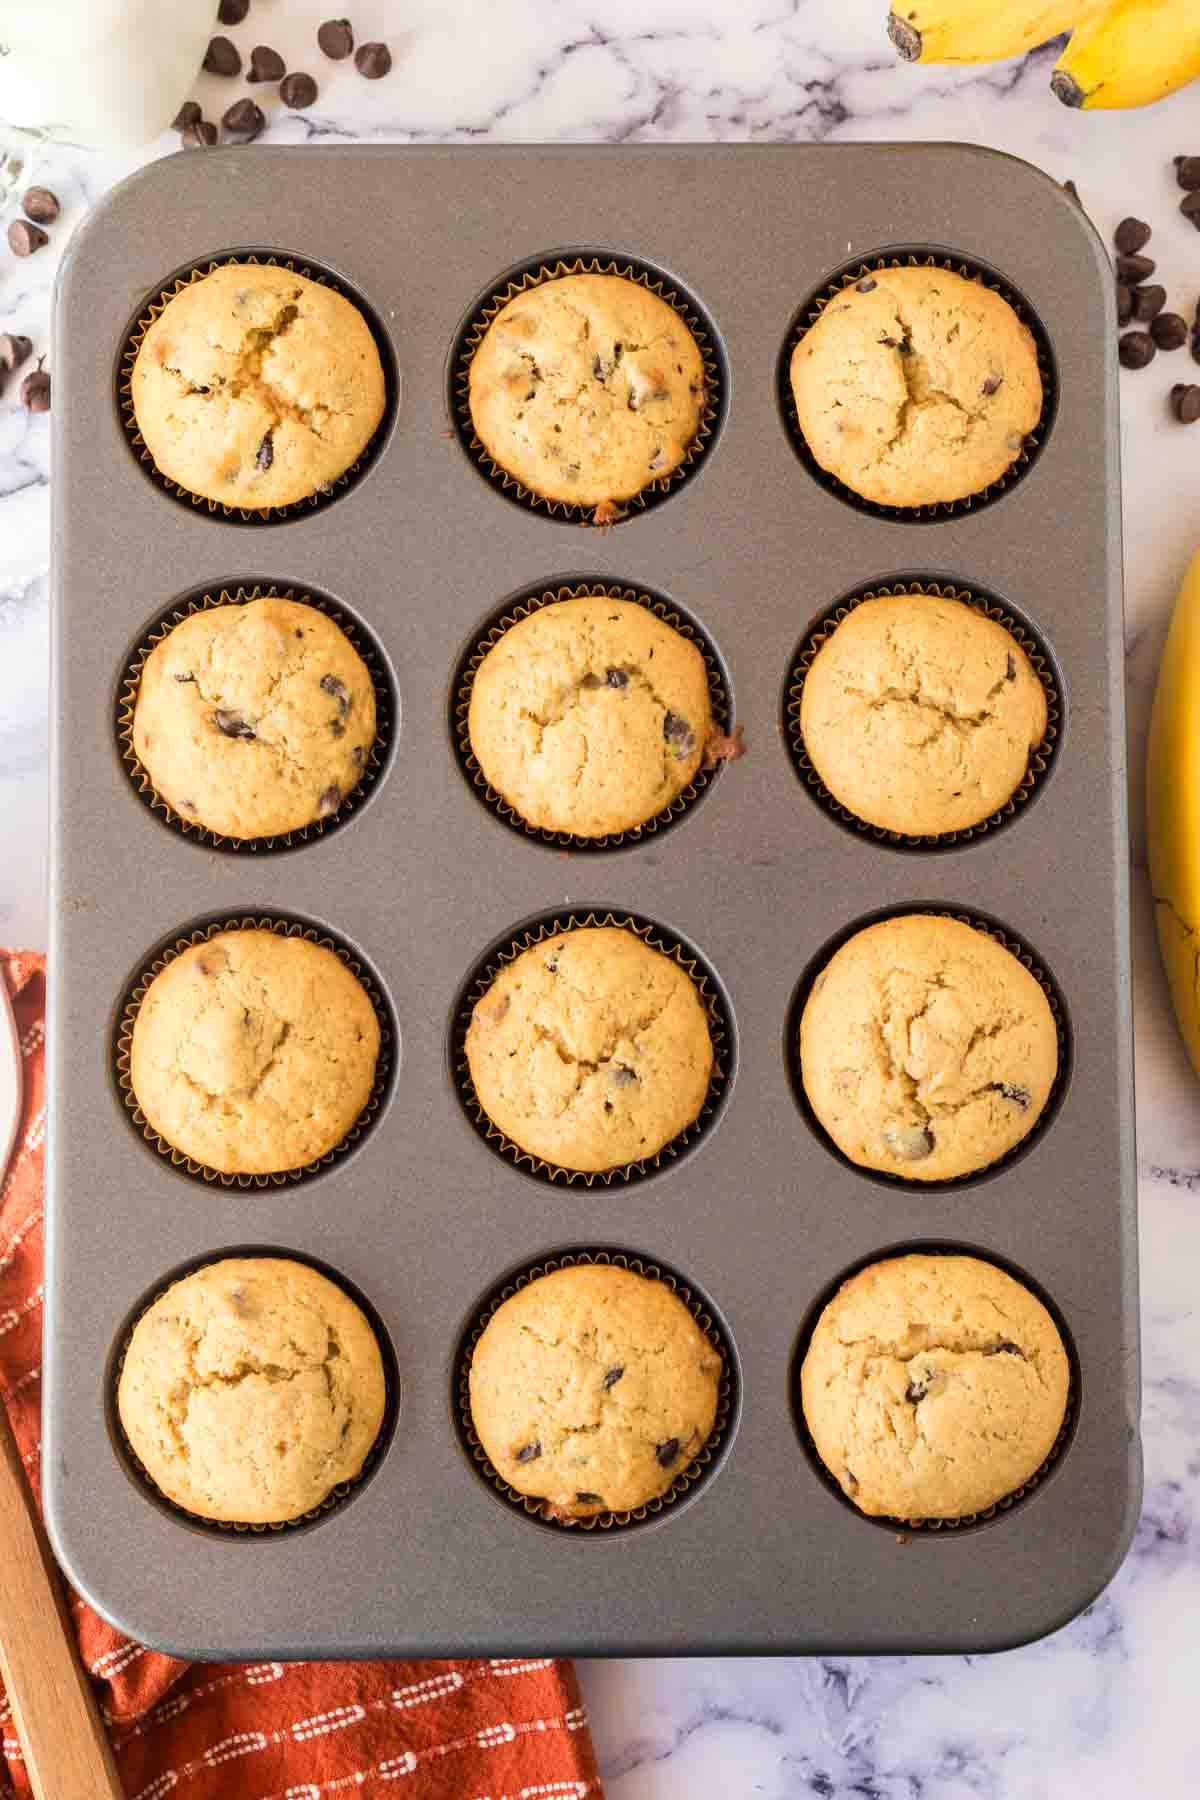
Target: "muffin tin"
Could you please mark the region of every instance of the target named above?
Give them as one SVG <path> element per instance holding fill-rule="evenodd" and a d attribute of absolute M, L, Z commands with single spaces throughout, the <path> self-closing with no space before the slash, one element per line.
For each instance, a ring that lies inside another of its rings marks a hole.
<path fill-rule="evenodd" d="M 1071 198 L 1029 166 L 973 147 L 925 146 L 230 149 L 159 161 L 118 188 L 75 235 L 56 302 L 54 768 L 44 1492 L 55 1547 L 77 1589 L 133 1637 L 190 1657 L 991 1650 L 1040 1636 L 1085 1607 L 1120 1565 L 1138 1512 L 1140 1463 L 1116 401 L 1109 268 L 1102 247 Z M 794 1410 L 794 1374 L 817 1303 L 840 1277 L 877 1255 L 932 1244 L 994 1257 L 1051 1299 L 1069 1334 L 1077 1371 L 1069 1435 L 1034 1489 L 992 1518 L 946 1532 L 885 1530 L 858 1515 L 815 1470 Z M 159 1505 L 120 1445 L 111 1387 L 130 1318 L 181 1269 L 247 1247 L 310 1258 L 366 1296 L 396 1357 L 396 1425 L 368 1480 L 303 1530 L 217 1532 Z M 1059 993 L 1071 1050 L 1051 1119 L 1024 1151 L 979 1178 L 933 1188 L 874 1180 L 841 1160 L 797 1101 L 790 1058 L 795 997 L 815 959 L 880 911 L 925 907 L 984 919 L 1027 948 Z M 219 919 L 265 915 L 328 934 L 371 971 L 397 1027 L 393 1069 L 370 1131 L 301 1184 L 208 1185 L 130 1130 L 116 1063 L 123 1004 L 157 950 Z M 592 1253 L 668 1269 L 697 1296 L 731 1356 L 730 1403 L 718 1450 L 686 1497 L 629 1528 L 554 1531 L 496 1492 L 472 1454 L 457 1407 L 462 1355 L 503 1284 L 565 1256 Z M 461 1001 L 492 954 L 544 921 L 596 913 L 645 921 L 711 971 L 728 1029 L 721 1105 L 682 1155 L 630 1182 L 539 1180 L 480 1133 L 462 1100 L 455 1058 Z M 178 830 L 143 800 L 121 757 L 122 675 L 149 630 L 189 599 L 258 583 L 325 596 L 369 631 L 396 702 L 388 756 L 365 803 L 328 831 L 245 856 Z M 525 597 L 582 582 L 616 584 L 676 606 L 711 645 L 749 754 L 719 771 L 667 829 L 587 851 L 515 831 L 471 781 L 454 733 L 459 676 L 489 626 Z M 788 749 L 789 688 L 804 640 L 847 596 L 913 579 L 983 594 L 1027 625 L 1050 657 L 1060 704 L 1054 757 L 1007 825 L 938 848 L 876 841 L 813 803 Z M 178 503 L 138 465 L 119 411 L 122 350 L 138 318 L 179 272 L 232 254 L 294 260 L 359 297 L 387 341 L 393 408 L 366 470 L 326 503 L 262 522 Z M 897 253 L 982 269 L 1023 299 L 1054 375 L 1054 402 L 1029 464 L 988 503 L 908 521 L 851 506 L 798 460 L 777 377 L 803 307 L 850 268 Z M 456 419 L 460 348 L 481 303 L 527 268 L 597 257 L 649 269 L 711 325 L 722 394 L 706 449 L 656 503 L 603 530 L 513 501 L 472 459 Z"/>

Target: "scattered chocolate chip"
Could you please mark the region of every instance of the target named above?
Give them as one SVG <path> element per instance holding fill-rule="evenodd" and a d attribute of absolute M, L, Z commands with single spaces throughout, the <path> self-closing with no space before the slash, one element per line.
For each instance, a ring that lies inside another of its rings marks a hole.
<path fill-rule="evenodd" d="M 224 36 L 216 36 L 211 39 L 204 57 L 202 66 L 205 71 L 227 78 L 236 77 L 242 71 L 242 57 L 233 42 Z"/>
<path fill-rule="evenodd" d="M 713 730 L 706 741 L 703 763 L 705 769 L 711 771 L 720 764 L 738 761 L 748 753 L 744 737 L 744 727 L 738 724 L 731 734 Z"/>
<path fill-rule="evenodd" d="M 202 110 L 198 102 L 191 100 L 184 102 L 172 122 L 172 128 L 181 132 L 187 127 L 199 123 L 202 117 Z"/>
<path fill-rule="evenodd" d="M 1180 211 L 1196 228 L 1200 230 L 1200 189 L 1187 193 L 1180 204 Z"/>
<path fill-rule="evenodd" d="M 547 972 L 553 974 L 557 974 L 559 965 L 556 956 L 547 961 L 544 966 Z"/>
<path fill-rule="evenodd" d="M 616 1087 L 626 1087 L 638 1082 L 639 1078 L 634 1070 L 622 1064 L 617 1064 L 611 1074 L 611 1080 Z"/>
<path fill-rule="evenodd" d="M 677 758 L 682 758 L 690 753 L 695 747 L 695 738 L 688 720 L 668 710 L 664 715 L 663 726 L 664 740 L 673 747 Z"/>
<path fill-rule="evenodd" d="M 596 1493 L 581 1490 L 576 1492 L 575 1500 L 577 1504 L 596 1504 L 603 1505 L 603 1497 Z"/>
<path fill-rule="evenodd" d="M 318 45 L 326 56 L 334 60 L 341 60 L 350 55 L 354 47 L 354 40 L 352 28 L 347 18 L 326 21 L 319 27 L 317 35 Z"/>
<path fill-rule="evenodd" d="M 1163 309 L 1166 302 L 1166 290 L 1160 284 L 1133 288 L 1133 318 L 1140 323 L 1150 323 Z"/>
<path fill-rule="evenodd" d="M 250 0 L 221 0 L 218 12 L 219 23 L 232 26 L 239 24 L 244 21 L 248 13 Z"/>
<path fill-rule="evenodd" d="M 259 446 L 255 459 L 257 467 L 263 471 L 269 470 L 273 463 L 273 451 L 272 434 L 269 430 L 264 436 Z"/>
<path fill-rule="evenodd" d="M 884 1126 L 883 1135 L 885 1143 L 895 1156 L 906 1161 L 922 1160 L 930 1154 L 934 1147 L 933 1135 L 927 1126 L 890 1126 Z"/>
<path fill-rule="evenodd" d="M 23 378 L 19 391 L 21 404 L 31 413 L 38 414 L 49 412 L 51 405 L 51 375 L 40 367 Z"/>
<path fill-rule="evenodd" d="M 1023 1110 L 1027 1110 L 1031 1103 L 1031 1093 L 1027 1088 L 1007 1083 L 994 1083 L 993 1086 L 1002 1096 L 1007 1101 L 1018 1106 Z"/>
<path fill-rule="evenodd" d="M 321 678 L 320 685 L 322 691 L 336 698 L 340 713 L 343 718 L 348 715 L 351 707 L 351 698 L 348 690 L 343 682 L 336 675 L 328 674 Z"/>
<path fill-rule="evenodd" d="M 1187 323 L 1181 315 L 1163 311 L 1152 322 L 1150 328 L 1151 335 L 1158 348 L 1165 351 L 1174 351 L 1184 346 L 1188 339 L 1189 333 Z"/>
<path fill-rule="evenodd" d="M 1178 184 L 1183 190 L 1192 191 L 1200 189 L 1200 156 L 1175 156 L 1174 162 Z"/>
<path fill-rule="evenodd" d="M 386 44 L 379 42 L 370 42 L 359 47 L 354 56 L 356 69 L 366 79 L 375 80 L 387 75 L 392 66 L 392 56 Z"/>
<path fill-rule="evenodd" d="M 618 1365 L 607 1370 L 603 1378 L 602 1385 L 604 1391 L 608 1391 L 622 1378 L 625 1371 L 623 1365 Z"/>
<path fill-rule="evenodd" d="M 905 1396 L 907 1402 L 915 1405 L 925 1398 L 928 1392 L 928 1385 L 924 1383 L 909 1382 Z"/>
<path fill-rule="evenodd" d="M 1009 1340 L 1003 1340 L 983 1353 L 988 1356 L 993 1356 L 999 1354 L 1007 1354 L 1014 1355 L 1024 1360 L 1024 1353 L 1020 1346 Z"/>
<path fill-rule="evenodd" d="M 230 106 L 222 116 L 222 124 L 228 141 L 236 143 L 248 143 L 257 138 L 265 128 L 266 118 L 261 108 L 252 99 L 243 98 Z"/>
<path fill-rule="evenodd" d="M 1175 418 L 1182 424 L 1191 424 L 1200 420 L 1200 386 L 1188 384 L 1177 384 L 1171 389 L 1170 400 Z"/>
<path fill-rule="evenodd" d="M 48 242 L 47 234 L 36 225 L 22 218 L 12 220 L 8 227 L 7 234 L 8 242 L 14 254 L 20 257 L 26 257 L 33 254 Z"/>
<path fill-rule="evenodd" d="M 625 689 L 629 683 L 628 673 L 623 669 L 615 667 L 609 667 L 606 671 L 606 683 L 608 687 L 616 689 Z"/>
<path fill-rule="evenodd" d="M 1152 229 L 1149 224 L 1134 217 L 1126 217 L 1117 226 L 1114 233 L 1114 245 L 1121 255 L 1133 255 L 1140 251 L 1149 240 L 1152 234 Z"/>
<path fill-rule="evenodd" d="M 321 792 L 318 802 L 318 816 L 325 817 L 337 810 L 342 798 L 340 788 L 335 784 L 331 784 Z"/>
<path fill-rule="evenodd" d="M 246 79 L 248 83 L 257 83 L 265 81 L 280 81 L 286 73 L 286 64 L 277 51 L 266 45 L 257 45 L 252 48 Z"/>
<path fill-rule="evenodd" d="M 1132 285 L 1136 285 L 1146 280 L 1155 272 L 1156 262 L 1145 255 L 1120 255 L 1116 262 L 1116 272 L 1119 280 Z"/>
<path fill-rule="evenodd" d="M 183 672 L 174 674 L 174 680 L 178 683 L 193 683 L 197 680 L 194 672 Z"/>
<path fill-rule="evenodd" d="M 214 719 L 219 731 L 232 738 L 253 740 L 257 736 L 254 728 L 237 714 L 224 709 L 217 709 L 214 713 Z"/>
<path fill-rule="evenodd" d="M 181 133 L 181 145 L 186 148 L 205 147 L 212 147 L 217 143 L 218 134 L 216 126 L 208 121 L 202 119 L 193 125 L 186 126 Z"/>
<path fill-rule="evenodd" d="M 27 190 L 21 201 L 22 208 L 27 218 L 40 225 L 46 225 L 54 223 L 60 215 L 61 207 L 58 197 L 48 188 L 41 186 L 35 186 Z"/>
<path fill-rule="evenodd" d="M 1116 291 L 1117 301 L 1117 321 L 1119 326 L 1123 326 L 1129 323 L 1132 318 L 1133 310 L 1133 297 L 1131 288 L 1126 284 L 1118 283 Z"/>
<path fill-rule="evenodd" d="M 1119 360 L 1125 368 L 1135 370 L 1145 368 L 1154 358 L 1158 350 L 1153 339 L 1147 331 L 1128 331 L 1121 336 L 1118 347 Z"/>
<path fill-rule="evenodd" d="M 1002 375 L 990 375 L 982 382 L 981 393 L 985 396 L 994 395 L 1002 385 L 1004 379 Z"/>
<path fill-rule="evenodd" d="M 679 1455 L 680 1447 L 680 1440 L 676 1437 L 672 1437 L 657 1445 L 655 1450 L 656 1458 L 661 1467 L 669 1468 Z"/>
<path fill-rule="evenodd" d="M 872 276 L 865 276 L 856 282 L 856 290 L 861 293 L 867 293 L 873 291 L 877 288 L 877 282 Z"/>
<path fill-rule="evenodd" d="M 32 342 L 28 337 L 16 334 L 4 333 L 0 335 L 0 371 L 11 372 L 21 365 L 32 353 Z"/>
<path fill-rule="evenodd" d="M 541 1457 L 542 1453 L 542 1447 L 539 1441 L 534 1441 L 517 1451 L 515 1455 L 515 1461 L 520 1464 L 528 1463 Z"/>
<path fill-rule="evenodd" d="M 303 110 L 312 105 L 318 97 L 318 86 L 314 78 L 306 72 L 295 72 L 287 75 L 280 84 L 279 95 L 284 105 L 293 110 Z"/>

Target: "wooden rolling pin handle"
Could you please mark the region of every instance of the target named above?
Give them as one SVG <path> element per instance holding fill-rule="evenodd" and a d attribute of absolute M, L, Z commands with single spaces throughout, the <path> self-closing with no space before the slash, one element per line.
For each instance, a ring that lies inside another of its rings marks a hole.
<path fill-rule="evenodd" d="M 81 1664 L 59 1577 L 30 1495 L 4 1409 L 0 1406 L 0 1633 L 0 1676 L 6 1689 L 35 1800 L 123 1800 L 123 1791 L 92 1690 Z"/>

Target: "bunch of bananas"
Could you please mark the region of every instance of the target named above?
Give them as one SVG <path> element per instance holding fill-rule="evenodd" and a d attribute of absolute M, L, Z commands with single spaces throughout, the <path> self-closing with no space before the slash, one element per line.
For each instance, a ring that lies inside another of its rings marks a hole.
<path fill-rule="evenodd" d="M 1200 76 L 1200 0 L 906 0 L 889 14 L 888 31 L 894 45 L 905 60 L 930 63 L 987 62 L 1020 55 L 1067 31 L 1072 35 L 1051 76 L 1051 90 L 1067 106 L 1086 109 L 1129 108 L 1160 100 Z"/>

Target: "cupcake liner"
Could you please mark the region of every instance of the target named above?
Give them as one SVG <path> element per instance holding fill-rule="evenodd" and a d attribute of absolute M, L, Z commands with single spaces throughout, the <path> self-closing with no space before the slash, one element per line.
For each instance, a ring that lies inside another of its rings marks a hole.
<path fill-rule="evenodd" d="M 860 1178 L 913 1193 L 930 1194 L 966 1189 L 1009 1169 L 1042 1139 L 1057 1115 L 1071 1075 L 1072 1040 L 1065 1000 L 1058 986 L 1029 946 L 1011 931 L 982 916 L 943 905 L 925 905 L 918 903 L 891 907 L 859 919 L 824 944 L 803 973 L 787 1015 L 785 1055 L 794 1097 L 809 1128 L 828 1152 Z M 985 934 L 1005 948 L 1034 976 L 1046 997 L 1055 1024 L 1058 1068 L 1043 1110 L 1027 1135 L 1000 1157 L 965 1174 L 938 1180 L 915 1181 L 853 1162 L 838 1147 L 819 1120 L 804 1089 L 798 1049 L 800 1021 L 815 980 L 835 953 L 861 930 L 885 920 L 915 914 L 953 919 Z"/>
<path fill-rule="evenodd" d="M 804 303 L 790 325 L 780 356 L 777 374 L 778 397 L 790 441 L 808 472 L 825 489 L 861 512 L 895 521 L 922 523 L 974 513 L 1012 489 L 1031 469 L 1052 428 L 1057 405 L 1056 367 L 1048 335 L 1029 302 L 989 265 L 967 256 L 939 254 L 923 246 L 898 246 L 846 264 Z M 818 464 L 801 432 L 791 388 L 790 363 L 795 346 L 804 337 L 831 299 L 860 279 L 886 269 L 905 267 L 939 268 L 979 282 L 1000 294 L 1032 333 L 1043 387 L 1043 404 L 1039 421 L 1009 468 L 987 487 L 963 499 L 914 507 L 887 505 L 866 499 Z"/>
<path fill-rule="evenodd" d="M 667 600 L 643 590 L 601 581 L 580 581 L 549 589 L 537 587 L 506 604 L 459 664 L 454 683 L 454 743 L 460 767 L 481 801 L 516 833 L 553 847 L 585 853 L 619 848 L 662 832 L 678 821 L 710 785 L 722 766 L 709 770 L 702 764 L 688 785 L 662 811 L 636 827 L 594 838 L 552 831 L 530 824 L 488 783 L 473 752 L 469 736 L 468 718 L 475 676 L 485 657 L 511 627 L 548 605 L 582 597 L 605 597 L 637 603 L 698 647 L 706 664 L 714 725 L 723 732 L 728 728 L 730 708 L 721 665 L 715 648 L 697 624 Z"/>
<path fill-rule="evenodd" d="M 583 253 L 568 258 L 532 259 L 493 287 L 473 309 L 452 347 L 450 411 L 459 441 L 474 465 L 510 500 L 542 515 L 584 525 L 616 523 L 618 519 L 597 519 L 597 508 L 543 497 L 529 489 L 493 459 L 475 432 L 469 401 L 469 376 L 472 359 L 493 320 L 509 302 L 521 293 L 563 276 L 585 273 L 620 276 L 638 283 L 668 303 L 686 324 L 699 348 L 704 366 L 705 390 L 698 431 L 679 466 L 653 481 L 634 496 L 614 504 L 620 518 L 649 509 L 667 497 L 696 468 L 715 436 L 725 413 L 727 382 L 715 327 L 696 300 L 664 274 L 639 259 Z"/>
<path fill-rule="evenodd" d="M 291 1249 L 233 1249 L 198 1258 L 153 1292 L 137 1308 L 127 1324 L 110 1372 L 107 1395 L 111 1429 L 126 1464 L 155 1503 L 188 1525 L 222 1537 L 268 1538 L 291 1534 L 323 1521 L 342 1508 L 367 1482 L 379 1464 L 393 1436 L 399 1412 L 399 1378 L 390 1341 L 377 1312 L 363 1295 L 329 1266 Z M 304 1263 L 335 1283 L 363 1311 L 379 1346 L 385 1381 L 384 1413 L 379 1430 L 359 1472 L 348 1481 L 338 1484 L 317 1506 L 289 1520 L 266 1523 L 249 1523 L 215 1520 L 193 1512 L 169 1498 L 149 1474 L 131 1446 L 120 1420 L 117 1396 L 126 1356 L 137 1324 L 150 1308 L 182 1278 L 232 1257 L 269 1258 Z"/>
<path fill-rule="evenodd" d="M 118 359 L 115 400 L 123 431 L 139 466 L 158 488 L 180 504 L 203 511 L 226 522 L 253 525 L 272 524 L 303 517 L 339 498 L 369 470 L 388 436 L 397 410 L 397 380 L 390 345 L 381 324 L 364 298 L 332 272 L 301 259 L 262 250 L 215 254 L 184 267 L 142 304 L 126 332 Z M 169 302 L 192 283 L 229 264 L 251 267 L 276 265 L 334 290 L 352 303 L 365 319 L 379 353 L 385 381 L 385 405 L 382 419 L 362 453 L 327 488 L 284 506 L 255 509 L 230 507 L 181 486 L 158 470 L 140 434 L 134 413 L 131 388 L 133 366 L 147 331 Z"/>
<path fill-rule="evenodd" d="M 812 1309 L 795 1352 L 791 1377 L 792 1409 L 800 1445 L 820 1480 L 855 1518 L 867 1525 L 896 1534 L 930 1536 L 952 1536 L 980 1529 L 1014 1513 L 1042 1485 L 1071 1444 L 1077 1420 L 1080 1385 L 1078 1358 L 1072 1336 L 1052 1299 L 1026 1273 L 974 1248 L 940 1243 L 919 1243 L 862 1259 L 838 1277 Z M 865 1514 L 854 1504 L 822 1459 L 805 1419 L 800 1390 L 800 1372 L 814 1331 L 824 1309 L 845 1282 L 869 1266 L 910 1254 L 970 1256 L 992 1264 L 1018 1281 L 1041 1301 L 1054 1321 L 1066 1351 L 1069 1369 L 1067 1398 L 1062 1424 L 1047 1457 L 1022 1485 L 980 1512 L 949 1518 L 909 1518 Z"/>
<path fill-rule="evenodd" d="M 461 1446 L 476 1474 L 518 1514 L 550 1531 L 611 1534 L 649 1523 L 665 1514 L 689 1493 L 695 1493 L 721 1460 L 721 1448 L 738 1405 L 738 1369 L 731 1346 L 707 1302 L 695 1293 L 682 1277 L 659 1261 L 616 1250 L 600 1250 L 555 1253 L 511 1276 L 489 1294 L 459 1345 L 453 1372 L 455 1421 Z M 486 1326 L 502 1303 L 528 1284 L 559 1269 L 582 1265 L 614 1266 L 663 1282 L 681 1299 L 723 1359 L 714 1426 L 702 1448 L 663 1494 L 630 1511 L 608 1511 L 577 1519 L 557 1517 L 549 1501 L 521 1493 L 508 1484 L 489 1461 L 475 1431 L 470 1407 L 469 1380 L 474 1350 Z"/>
<path fill-rule="evenodd" d="M 661 925 L 624 913 L 592 910 L 545 916 L 511 941 L 489 952 L 471 974 L 455 1012 L 450 1057 L 457 1090 L 472 1125 L 493 1153 L 511 1161 L 524 1172 L 549 1184 L 584 1185 L 630 1183 L 650 1176 L 694 1148 L 719 1114 L 727 1088 L 733 1057 L 733 1037 L 729 1009 L 714 972 L 700 957 Z M 588 926 L 613 926 L 630 930 L 651 947 L 669 956 L 690 976 L 705 1007 L 713 1050 L 713 1066 L 706 1098 L 698 1118 L 652 1156 L 597 1172 L 574 1170 L 541 1159 L 512 1142 L 493 1122 L 474 1093 L 464 1044 L 475 1006 L 504 967 L 527 949 L 554 936 Z"/>
<path fill-rule="evenodd" d="M 193 843 L 231 853 L 266 854 L 298 847 L 333 832 L 368 801 L 388 762 L 397 708 L 385 657 L 373 637 L 335 602 L 319 592 L 262 582 L 193 594 L 174 604 L 154 621 L 124 665 L 118 686 L 115 727 L 122 763 L 141 801 L 156 817 Z M 376 706 L 376 739 L 357 783 L 332 814 L 287 833 L 239 839 L 219 834 L 177 813 L 157 791 L 133 748 L 133 723 L 142 672 L 151 653 L 186 618 L 218 607 L 240 605 L 265 597 L 277 597 L 311 606 L 338 625 L 366 665 L 374 687 Z"/>
<path fill-rule="evenodd" d="M 917 578 L 884 584 L 878 582 L 843 599 L 819 619 L 804 640 L 790 668 L 785 703 L 785 736 L 792 763 L 811 797 L 841 825 L 876 842 L 908 850 L 925 851 L 957 847 L 992 833 L 1014 820 L 1052 767 L 1058 743 L 1062 708 L 1060 689 L 1050 651 L 1029 625 L 992 596 L 979 589 L 964 589 L 947 583 Z M 800 725 L 802 694 L 807 674 L 818 653 L 847 616 L 864 601 L 901 593 L 953 599 L 1003 626 L 1025 651 L 1045 691 L 1048 721 L 1044 737 L 1032 754 L 1023 780 L 1005 804 L 974 826 L 939 834 L 906 835 L 867 823 L 834 798 L 825 786 L 809 759 Z"/>
<path fill-rule="evenodd" d="M 324 929 L 284 916 L 271 914 L 220 918 L 173 939 L 142 968 L 120 1002 L 114 1049 L 114 1070 L 120 1096 L 131 1124 L 145 1142 L 177 1168 L 203 1183 L 246 1189 L 296 1184 L 318 1175 L 353 1148 L 375 1123 L 389 1091 L 394 1070 L 397 1036 L 391 1009 L 375 979 L 354 951 Z M 163 1138 L 145 1117 L 133 1091 L 130 1072 L 132 1040 L 139 1008 L 153 979 L 181 953 L 228 930 L 269 930 L 283 936 L 300 937 L 335 952 L 360 983 L 373 1005 L 380 1028 L 380 1046 L 374 1082 L 365 1107 L 344 1138 L 314 1162 L 269 1174 L 224 1173 L 193 1159 Z"/>

